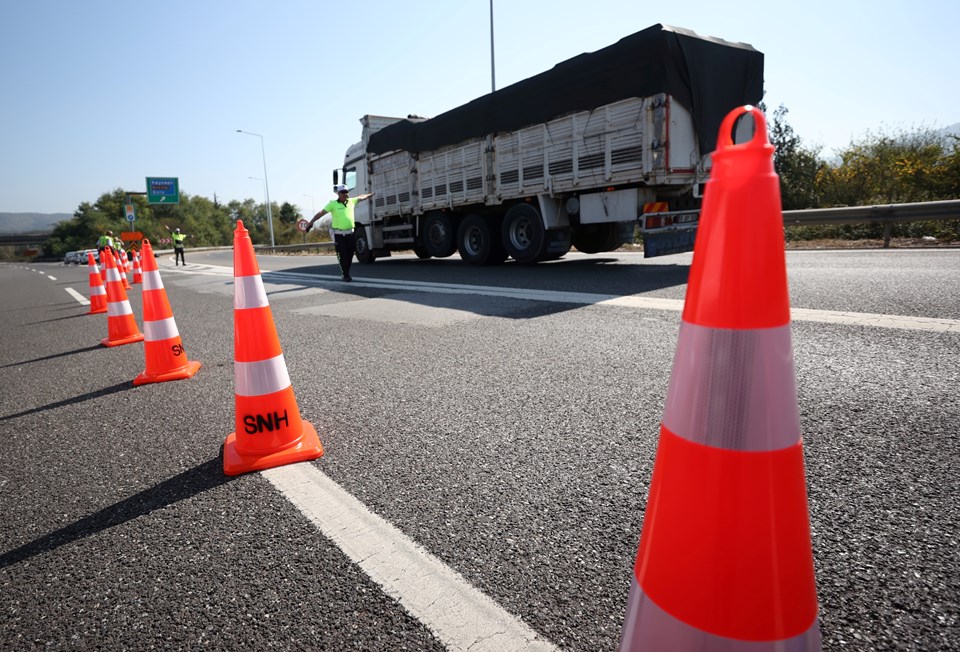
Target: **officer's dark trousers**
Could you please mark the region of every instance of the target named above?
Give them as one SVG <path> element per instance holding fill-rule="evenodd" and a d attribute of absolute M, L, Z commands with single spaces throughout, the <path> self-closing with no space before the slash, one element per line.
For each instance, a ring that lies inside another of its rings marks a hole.
<path fill-rule="evenodd" d="M 334 242 L 341 273 L 342 277 L 346 279 L 350 278 L 350 270 L 355 249 L 356 243 L 356 236 L 353 232 L 346 234 L 342 234 L 338 233 L 334 234 Z"/>

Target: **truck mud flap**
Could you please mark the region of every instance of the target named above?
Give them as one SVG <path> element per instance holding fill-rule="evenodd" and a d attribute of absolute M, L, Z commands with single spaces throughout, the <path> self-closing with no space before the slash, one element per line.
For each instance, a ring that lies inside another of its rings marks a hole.
<path fill-rule="evenodd" d="M 643 233 L 644 254 L 645 258 L 688 252 L 693 250 L 696 236 L 696 229 L 686 229 L 667 231 L 656 233 Z"/>
<path fill-rule="evenodd" d="M 546 236 L 545 253 L 557 253 L 564 254 L 570 250 L 571 246 L 571 233 L 569 228 L 565 229 L 553 229 L 546 231 Z"/>

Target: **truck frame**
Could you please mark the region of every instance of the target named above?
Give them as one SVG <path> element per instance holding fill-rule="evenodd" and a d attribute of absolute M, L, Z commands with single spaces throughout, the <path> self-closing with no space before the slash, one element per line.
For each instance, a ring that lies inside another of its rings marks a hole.
<path fill-rule="evenodd" d="M 697 35 L 689 30 L 657 24 L 596 52 L 582 54 L 540 74 L 484 96 L 428 120 L 411 114 L 406 118 L 363 115 L 361 141 L 347 150 L 343 166 L 333 171 L 333 182 L 375 197 L 356 206 L 356 259 L 365 264 L 400 250 L 413 250 L 420 259 L 447 257 L 458 251 L 463 262 L 479 265 L 499 264 L 510 258 L 521 264 L 561 258 L 573 247 L 584 253 L 610 252 L 642 235 L 646 257 L 692 250 L 702 194 L 720 124 L 727 113 L 738 106 L 758 103 L 762 97 L 763 55 L 750 46 Z"/>

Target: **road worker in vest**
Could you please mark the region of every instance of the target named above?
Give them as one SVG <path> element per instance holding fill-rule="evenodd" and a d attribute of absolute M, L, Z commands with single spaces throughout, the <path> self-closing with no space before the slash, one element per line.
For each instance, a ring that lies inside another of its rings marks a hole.
<path fill-rule="evenodd" d="M 181 260 L 185 266 L 184 249 L 184 241 L 187 236 L 181 232 L 181 228 L 176 228 L 171 233 L 171 237 L 174 245 L 175 259 L 176 266 L 179 266 Z M 170 231 L 170 227 L 165 225 L 168 231 Z"/>
<path fill-rule="evenodd" d="M 112 250 L 115 248 L 115 241 L 112 230 L 107 230 L 106 233 L 99 237 L 97 242 L 98 256 L 100 256 L 103 261 L 102 256 L 103 250 L 108 248 Z"/>
<path fill-rule="evenodd" d="M 331 201 L 310 220 L 307 230 L 318 220 L 328 213 L 332 215 L 331 226 L 336 252 L 340 268 L 342 279 L 347 282 L 353 281 L 350 275 L 350 269 L 356 246 L 354 208 L 356 204 L 373 196 L 374 193 L 364 194 L 354 198 L 349 198 L 349 190 L 346 185 L 341 184 L 334 187 L 338 198 Z"/>

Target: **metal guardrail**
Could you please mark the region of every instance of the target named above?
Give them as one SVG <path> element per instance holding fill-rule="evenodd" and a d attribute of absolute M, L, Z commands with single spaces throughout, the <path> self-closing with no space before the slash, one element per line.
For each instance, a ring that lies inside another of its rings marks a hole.
<path fill-rule="evenodd" d="M 831 225 L 861 223 L 880 223 L 891 224 L 895 222 L 960 219 L 960 200 L 938 201 L 897 204 L 810 209 L 783 211 L 784 226 L 823 225 Z"/>
<path fill-rule="evenodd" d="M 320 250 L 332 249 L 335 244 L 331 241 L 316 242 L 299 244 L 283 245 L 254 245 L 254 250 L 259 252 L 282 253 L 286 252 L 295 253 L 307 253 L 316 250 L 319 254 Z"/>
<path fill-rule="evenodd" d="M 960 219 L 960 200 L 946 200 L 940 201 L 878 205 L 783 211 L 784 226 L 837 225 L 863 223 L 884 223 L 883 248 L 889 248 L 894 223 L 903 222 L 944 220 Z"/>
<path fill-rule="evenodd" d="M 254 250 L 258 252 L 273 253 L 293 252 L 297 253 L 308 252 L 315 250 L 319 251 L 333 248 L 334 244 L 331 240 L 299 244 L 281 245 L 257 244 L 253 245 Z M 226 246 L 209 246 L 187 247 L 185 253 L 205 251 L 232 250 L 234 245 L 228 245 Z M 155 247 L 154 252 L 157 255 L 173 254 L 174 250 L 171 248 L 157 249 Z"/>

